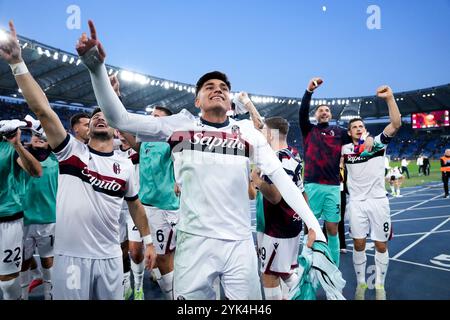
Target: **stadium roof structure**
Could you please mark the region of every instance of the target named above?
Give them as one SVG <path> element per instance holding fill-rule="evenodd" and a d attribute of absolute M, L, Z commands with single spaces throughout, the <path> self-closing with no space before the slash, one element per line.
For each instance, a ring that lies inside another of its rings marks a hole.
<path fill-rule="evenodd" d="M 30 71 L 44 90 L 50 101 L 76 106 L 93 107 L 96 103 L 88 71 L 79 60 L 78 56 L 24 37 L 19 37 L 19 42 L 22 48 L 23 57 L 27 64 Z M 185 108 L 195 114 L 199 112 L 194 105 L 195 85 L 170 80 L 132 72 L 115 66 L 107 65 L 108 73 L 118 75 L 121 85 L 121 91 L 124 104 L 128 110 L 140 113 L 145 113 L 146 109 L 157 104 L 163 104 L 169 106 L 175 113 Z M 364 118 L 380 118 L 388 116 L 388 109 L 385 102 L 374 96 L 361 96 L 359 97 L 343 97 L 312 99 L 312 105 L 326 104 L 330 106 L 334 119 L 345 121 L 357 116 Z M 404 92 L 394 92 L 401 112 L 404 116 L 414 112 L 425 112 L 435 110 L 448 109 L 450 105 L 450 83 L 434 87 Z M 290 120 L 297 120 L 298 109 L 301 101 L 301 97 L 287 97 L 260 95 L 248 93 L 261 115 L 267 117 L 278 115 Z M 21 97 L 20 93 L 7 64 L 0 63 L 0 95 L 6 96 Z M 311 108 L 311 117 L 315 109 Z"/>

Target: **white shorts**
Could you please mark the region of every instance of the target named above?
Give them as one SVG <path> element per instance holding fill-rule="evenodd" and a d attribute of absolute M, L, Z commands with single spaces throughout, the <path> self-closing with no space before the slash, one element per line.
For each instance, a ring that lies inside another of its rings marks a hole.
<path fill-rule="evenodd" d="M 144 206 L 149 224 L 155 249 L 158 255 L 164 255 L 169 253 L 175 249 L 176 245 L 176 225 L 178 222 L 178 211 L 174 211 L 164 210 L 148 206 Z M 142 241 L 141 236 L 130 215 L 127 225 L 129 241 L 140 242 Z"/>
<path fill-rule="evenodd" d="M 397 180 L 403 177 L 403 175 L 399 173 L 392 173 L 394 174 L 390 174 L 386 175 L 386 179 L 387 178 L 391 181 Z"/>
<path fill-rule="evenodd" d="M 216 300 L 215 281 L 219 276 L 226 298 L 233 300 L 262 300 L 260 282 L 258 274 L 257 257 L 253 239 L 242 240 L 238 241 L 209 238 L 183 232 L 178 230 L 177 235 L 177 250 L 175 251 L 174 266 L 174 298 L 180 300 Z"/>
<path fill-rule="evenodd" d="M 261 273 L 270 274 L 280 276 L 286 276 L 290 274 L 292 269 L 296 268 L 298 265 L 297 261 L 299 253 L 300 241 L 300 233 L 297 237 L 291 238 L 275 238 L 261 232 L 257 233 L 258 254 L 261 265 L 260 268 Z"/>
<path fill-rule="evenodd" d="M 349 222 L 349 236 L 355 239 L 364 239 L 368 236 L 370 230 L 370 238 L 374 241 L 387 242 L 391 235 L 391 223 L 389 202 L 387 198 L 380 198 L 378 199 L 369 199 L 362 201 L 350 200 L 347 205 L 346 210 L 346 217 Z"/>
<path fill-rule="evenodd" d="M 55 255 L 53 254 L 55 227 L 55 222 L 50 224 L 35 224 L 29 225 L 24 227 L 24 240 L 23 244 L 24 256 L 24 260 L 28 260 L 31 259 L 35 251 L 36 246 L 37 247 L 37 251 L 40 257 L 43 258 L 53 257 Z"/>
<path fill-rule="evenodd" d="M 22 264 L 22 257 L 23 235 L 23 218 L 12 221 L 0 223 L 0 275 L 7 275 L 14 274 L 20 272 Z"/>
<path fill-rule="evenodd" d="M 61 255 L 55 255 L 52 277 L 53 289 L 53 300 L 123 300 L 123 268 L 122 257 L 106 259 L 93 259 L 73 257 Z"/>
<path fill-rule="evenodd" d="M 131 221 L 131 217 L 129 213 L 128 208 L 124 209 L 122 209 L 119 218 L 119 231 L 120 243 L 122 243 L 128 240 L 127 227 L 128 216 Z"/>

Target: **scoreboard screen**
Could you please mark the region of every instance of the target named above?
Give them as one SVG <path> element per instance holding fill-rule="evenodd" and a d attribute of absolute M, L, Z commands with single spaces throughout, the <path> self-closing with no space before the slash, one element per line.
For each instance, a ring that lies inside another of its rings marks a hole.
<path fill-rule="evenodd" d="M 450 125 L 449 117 L 450 113 L 449 110 L 441 110 L 439 111 L 434 111 L 426 113 L 413 113 L 411 121 L 413 129 L 427 129 L 432 128 L 449 127 Z"/>

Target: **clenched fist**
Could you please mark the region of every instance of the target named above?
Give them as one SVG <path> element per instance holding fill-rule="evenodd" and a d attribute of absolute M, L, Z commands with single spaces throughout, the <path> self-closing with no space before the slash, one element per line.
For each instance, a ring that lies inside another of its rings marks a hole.
<path fill-rule="evenodd" d="M 308 91 L 312 92 L 320 86 L 323 82 L 323 80 L 321 78 L 317 77 L 311 79 L 308 85 Z"/>
<path fill-rule="evenodd" d="M 381 86 L 377 89 L 377 96 L 385 100 L 394 98 L 393 92 L 391 88 L 389 86 L 385 85 Z"/>

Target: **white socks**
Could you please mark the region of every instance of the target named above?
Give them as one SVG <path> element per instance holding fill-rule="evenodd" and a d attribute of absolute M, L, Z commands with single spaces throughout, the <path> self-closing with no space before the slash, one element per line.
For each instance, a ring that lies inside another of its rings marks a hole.
<path fill-rule="evenodd" d="M 272 288 L 268 288 L 264 287 L 265 300 L 282 300 L 282 293 L 281 286 L 279 286 Z"/>
<path fill-rule="evenodd" d="M 292 273 L 288 278 L 282 280 L 289 288 L 290 290 L 298 281 L 298 275 L 296 273 Z"/>
<path fill-rule="evenodd" d="M 356 275 L 358 285 L 359 284 L 365 284 L 366 282 L 365 278 L 366 268 L 366 264 L 367 260 L 365 250 L 361 251 L 356 251 L 356 248 L 353 252 L 353 263 Z"/>
<path fill-rule="evenodd" d="M 375 251 L 375 258 L 376 274 L 375 287 L 383 287 L 384 285 L 387 271 L 389 262 L 389 257 L 388 250 L 387 250 L 383 253 L 381 253 L 377 251 Z"/>
<path fill-rule="evenodd" d="M 167 300 L 173 300 L 173 271 L 161 276 L 160 279 L 158 282 L 159 285 L 165 296 Z"/>
<path fill-rule="evenodd" d="M 126 290 L 126 288 L 130 286 L 130 271 L 123 273 L 123 280 L 124 290 Z"/>
<path fill-rule="evenodd" d="M 131 268 L 133 273 L 134 281 L 134 287 L 135 291 L 140 290 L 142 290 L 143 285 L 144 271 L 144 261 L 140 262 L 142 263 L 136 264 L 132 259 L 131 262 Z"/>
<path fill-rule="evenodd" d="M 159 268 L 155 267 L 157 268 L 153 268 L 152 271 L 153 274 L 155 278 L 154 280 L 159 284 L 161 280 L 161 274 L 159 270 Z"/>
<path fill-rule="evenodd" d="M 28 293 L 30 281 L 29 274 L 30 276 L 30 272 L 31 271 L 27 270 L 23 272 L 20 272 L 20 276 L 21 294 L 21 299 L 24 300 L 28 300 Z"/>
<path fill-rule="evenodd" d="M 32 280 L 37 279 L 38 279 L 42 278 L 42 274 L 39 267 L 37 267 L 33 269 L 30 269 L 31 277 L 32 275 Z"/>
<path fill-rule="evenodd" d="M 42 268 L 42 273 L 44 288 L 44 294 L 45 300 L 51 300 L 53 299 L 51 291 L 52 291 L 52 284 L 51 279 L 52 271 L 53 267 L 47 269 L 46 268 Z"/>
<path fill-rule="evenodd" d="M 20 277 L 17 277 L 13 279 L 8 281 L 0 281 L 0 289 L 2 290 L 3 294 L 3 299 L 6 300 L 18 300 L 21 298 L 21 294 Z"/>

